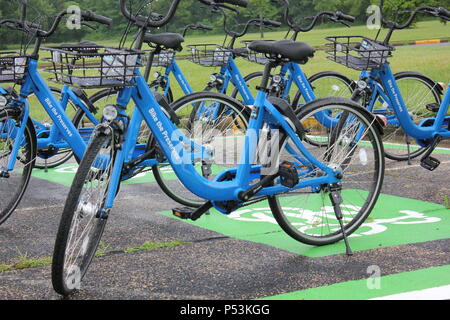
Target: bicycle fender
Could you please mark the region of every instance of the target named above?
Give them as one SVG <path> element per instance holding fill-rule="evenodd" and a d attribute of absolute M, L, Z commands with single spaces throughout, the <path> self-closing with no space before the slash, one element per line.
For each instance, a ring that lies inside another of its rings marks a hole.
<path fill-rule="evenodd" d="M 71 88 L 71 89 L 80 100 L 85 103 L 89 110 L 92 114 L 96 114 L 98 111 L 98 110 L 93 104 L 88 97 L 84 90 L 76 87 Z"/>
<path fill-rule="evenodd" d="M 180 120 L 174 111 L 171 107 L 167 100 L 165 96 L 157 92 L 153 92 L 154 95 L 159 105 L 166 110 L 169 115 L 171 120 L 174 124 L 178 125 L 180 124 Z"/>
<path fill-rule="evenodd" d="M 277 97 L 271 96 L 269 98 L 268 96 L 268 101 L 282 114 L 286 117 L 294 124 L 297 134 L 299 134 L 300 138 L 303 140 L 306 134 L 305 128 L 303 127 L 291 106 L 286 100 Z"/>

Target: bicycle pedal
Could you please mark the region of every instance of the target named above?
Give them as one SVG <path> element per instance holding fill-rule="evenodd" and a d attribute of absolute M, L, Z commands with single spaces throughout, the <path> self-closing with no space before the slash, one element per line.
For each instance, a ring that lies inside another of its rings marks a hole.
<path fill-rule="evenodd" d="M 427 105 L 426 104 L 426 109 L 431 112 L 436 113 L 439 111 L 440 107 L 441 106 L 437 103 L 432 103 Z"/>
<path fill-rule="evenodd" d="M 423 158 L 420 163 L 422 167 L 430 171 L 434 171 L 437 167 L 438 168 L 441 163 L 438 159 L 437 159 L 433 157 L 430 156 Z"/>
<path fill-rule="evenodd" d="M 5 171 L 1 171 L 0 174 L 0 178 L 6 178 L 6 179 L 10 178 L 10 176 L 9 172 Z"/>
<path fill-rule="evenodd" d="M 173 214 L 174 215 L 179 218 L 186 220 L 190 220 L 195 221 L 202 217 L 203 215 L 208 214 L 209 214 L 209 208 L 210 210 L 213 206 L 211 201 L 208 201 L 200 207 L 198 208 L 182 207 L 184 208 L 176 208 L 172 210 Z"/>
<path fill-rule="evenodd" d="M 178 208 L 172 209 L 172 211 L 173 215 L 179 218 L 184 220 L 188 220 L 191 219 L 192 215 L 195 210 L 195 209 L 187 207 L 183 207 L 185 208 Z"/>
<path fill-rule="evenodd" d="M 281 164 L 279 168 L 280 181 L 281 185 L 282 185 L 288 188 L 294 188 L 299 182 L 299 178 L 297 169 L 294 163 L 285 161 Z"/>

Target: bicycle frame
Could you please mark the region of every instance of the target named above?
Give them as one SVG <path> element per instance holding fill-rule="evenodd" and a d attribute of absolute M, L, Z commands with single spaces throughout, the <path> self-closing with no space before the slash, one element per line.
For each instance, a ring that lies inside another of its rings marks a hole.
<path fill-rule="evenodd" d="M 340 180 L 336 178 L 336 172 L 320 161 L 314 158 L 303 145 L 300 139 L 282 115 L 267 99 L 267 95 L 264 91 L 260 91 L 255 101 L 254 114 L 250 121 L 247 133 L 245 137 L 244 150 L 240 163 L 236 170 L 236 178 L 232 181 L 210 181 L 199 174 L 192 163 L 194 156 L 192 150 L 188 150 L 183 146 L 195 144 L 181 132 L 177 128 L 169 119 L 158 104 L 153 94 L 146 83 L 145 78 L 136 69 L 135 86 L 121 90 L 117 98 L 117 104 L 122 107 L 126 107 L 132 99 L 137 109 L 151 130 L 171 166 L 184 186 L 199 197 L 213 201 L 226 201 L 237 200 L 240 192 L 248 189 L 255 176 L 258 166 L 251 165 L 254 161 L 259 137 L 263 122 L 275 123 L 282 128 L 305 157 L 305 161 L 324 171 L 326 175 L 302 181 L 293 189 L 299 189 L 326 184 L 338 183 Z M 116 195 L 116 191 L 120 182 L 123 165 L 135 148 L 137 136 L 137 127 L 130 126 L 125 135 L 125 141 L 122 147 L 118 152 L 114 162 L 110 183 L 104 209 L 111 209 Z M 263 196 L 272 195 L 292 190 L 282 186 L 275 186 L 262 189 L 256 196 Z M 122 112 L 120 117 L 126 117 L 126 113 Z"/>
<path fill-rule="evenodd" d="M 180 87 L 185 95 L 191 94 L 195 92 L 193 90 L 183 73 L 175 59 L 173 59 L 171 63 L 166 67 L 164 78 L 167 82 L 165 89 L 164 95 L 167 96 L 169 88 L 170 88 L 170 75 L 173 74 Z"/>
<path fill-rule="evenodd" d="M 450 129 L 444 127 L 444 123 L 450 120 L 448 116 L 446 116 L 450 106 L 450 90 L 447 90 L 438 112 L 435 118 L 426 119 L 422 124 L 431 120 L 431 124 L 426 126 L 416 125 L 412 120 L 405 103 L 389 64 L 384 64 L 380 70 L 372 70 L 369 75 L 370 82 L 369 83 L 374 91 L 371 101 L 369 105 L 369 110 L 373 112 L 374 105 L 379 96 L 383 102 L 388 103 L 389 107 L 393 109 L 400 125 L 407 134 L 417 140 L 427 140 L 434 139 L 438 134 L 443 138 L 450 138 Z M 378 77 L 381 81 L 381 84 L 375 81 Z"/>

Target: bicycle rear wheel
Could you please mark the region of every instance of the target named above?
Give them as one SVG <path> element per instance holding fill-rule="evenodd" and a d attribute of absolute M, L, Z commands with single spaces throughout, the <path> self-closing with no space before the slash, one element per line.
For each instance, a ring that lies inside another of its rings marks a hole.
<path fill-rule="evenodd" d="M 107 222 L 107 214 L 104 210 L 105 199 L 110 186 L 109 183 L 116 153 L 112 129 L 107 133 L 96 133 L 88 148 L 75 177 L 68 196 L 61 219 L 56 239 L 52 265 L 52 281 L 55 291 L 65 296 L 80 288 L 81 282 L 95 254 Z"/>
<path fill-rule="evenodd" d="M 20 136 L 18 133 L 19 127 L 16 126 L 22 122 L 22 112 L 13 108 L 6 107 L 0 110 L 0 225 L 4 223 L 14 211 L 20 202 L 28 186 L 34 165 L 36 156 L 36 137 L 32 121 L 29 119 L 26 125 L 24 135 Z M 20 147 L 14 167 L 12 171 L 7 171 L 8 164 L 10 160 L 12 149 L 18 139 L 20 140 Z"/>
<path fill-rule="evenodd" d="M 344 239 L 330 197 L 330 192 L 337 190 L 344 201 L 340 206 L 344 216 L 343 221 L 347 236 L 355 232 L 367 218 L 375 205 L 381 190 L 384 176 L 384 168 L 385 162 L 382 141 L 377 126 L 376 119 L 365 110 L 349 100 L 334 98 L 328 98 L 319 100 L 304 106 L 298 115 L 301 122 L 314 121 L 320 112 L 330 112 L 341 115 L 341 119 L 330 128 L 325 131 L 323 126 L 317 126 L 315 131 L 308 133 L 319 139 L 327 139 L 328 147 L 324 148 L 308 144 L 304 144 L 310 153 L 330 167 L 340 171 L 343 176 L 340 183 L 330 185 L 324 184 L 300 190 L 295 190 L 269 198 L 270 207 L 276 220 L 284 231 L 296 240 L 306 244 L 320 246 L 337 242 Z M 290 161 L 296 165 L 299 172 L 303 172 L 299 179 L 306 180 L 323 176 L 324 172 L 305 163 L 300 151 L 288 140 L 281 149 L 281 161 Z"/>

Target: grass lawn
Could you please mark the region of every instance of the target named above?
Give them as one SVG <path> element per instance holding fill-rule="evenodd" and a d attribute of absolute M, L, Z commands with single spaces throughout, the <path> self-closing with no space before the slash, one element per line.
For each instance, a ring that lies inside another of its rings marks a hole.
<path fill-rule="evenodd" d="M 444 24 L 436 20 L 417 22 L 415 27 L 408 29 L 395 31 L 392 38 L 392 42 L 405 42 L 419 40 L 439 39 L 450 38 L 450 24 Z M 377 31 L 368 29 L 365 25 L 353 26 L 349 28 L 334 24 L 328 24 L 326 27 L 316 28 L 310 32 L 299 35 L 298 40 L 306 42 L 313 46 L 322 46 L 325 42 L 324 38 L 328 36 L 364 36 L 372 38 L 376 37 Z M 220 44 L 224 41 L 224 35 L 210 35 L 206 33 L 198 33 L 194 34 L 188 33 L 186 37 L 186 44 L 203 44 L 207 43 Z M 287 31 L 280 31 L 278 32 L 265 32 L 264 38 L 270 40 L 279 40 L 285 37 Z M 260 33 L 250 33 L 239 40 L 253 40 L 260 39 Z M 101 43 L 112 46 L 117 45 L 118 40 L 108 40 Z M 379 39 L 384 39 L 386 33 L 385 29 L 380 34 Z"/>

